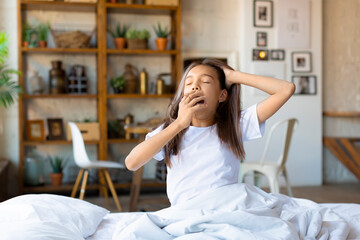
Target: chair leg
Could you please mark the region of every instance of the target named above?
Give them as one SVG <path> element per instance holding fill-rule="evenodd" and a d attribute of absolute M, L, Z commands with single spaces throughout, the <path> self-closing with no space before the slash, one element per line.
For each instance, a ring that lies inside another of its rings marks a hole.
<path fill-rule="evenodd" d="M 81 188 L 80 193 L 80 199 L 83 200 L 84 198 L 86 186 L 88 177 L 88 170 L 85 170 L 85 173 L 83 179 Z"/>
<path fill-rule="evenodd" d="M 101 184 L 101 189 L 103 193 L 106 200 L 107 205 L 109 205 L 110 204 L 109 199 L 109 197 L 107 187 L 107 183 L 105 179 L 105 175 L 103 171 L 103 169 L 99 169 L 99 175 L 101 179 L 102 177 L 102 181 L 98 181 L 101 183 L 103 182 L 103 184 Z"/>
<path fill-rule="evenodd" d="M 73 199 L 76 195 L 79 185 L 80 182 L 84 171 L 84 169 L 80 169 L 80 170 L 77 177 L 76 181 L 72 190 L 71 196 Z"/>
<path fill-rule="evenodd" d="M 277 193 L 281 192 L 279 190 L 279 185 L 277 176 L 270 176 L 272 177 L 267 176 L 269 180 L 270 186 L 270 192 L 273 193 Z"/>
<path fill-rule="evenodd" d="M 105 175 L 107 181 L 111 192 L 114 199 L 116 205 L 119 211 L 122 212 L 122 208 L 118 199 L 117 194 L 114 187 L 109 174 L 107 170 L 105 168 L 103 171 Z"/>
<path fill-rule="evenodd" d="M 292 189 L 291 188 L 287 173 L 286 169 L 285 168 L 283 169 L 283 173 L 285 180 L 286 184 L 288 193 L 288 196 L 293 197 Z"/>

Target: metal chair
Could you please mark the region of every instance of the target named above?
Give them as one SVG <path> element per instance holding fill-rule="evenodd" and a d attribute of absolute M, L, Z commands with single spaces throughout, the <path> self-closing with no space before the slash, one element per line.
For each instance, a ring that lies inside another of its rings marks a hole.
<path fill-rule="evenodd" d="M 79 198 L 83 200 L 84 198 L 88 176 L 88 169 L 98 169 L 100 176 L 105 178 L 105 185 L 106 181 L 110 190 L 114 199 L 116 205 L 119 211 L 122 211 L 122 208 L 118 199 L 113 183 L 107 170 L 107 168 L 112 168 L 125 169 L 124 165 L 116 162 L 108 161 L 90 161 L 86 152 L 83 138 L 79 129 L 74 122 L 69 122 L 69 124 L 71 131 L 73 147 L 73 152 L 75 163 L 81 168 L 79 172 L 74 186 L 72 190 L 71 197 L 75 197 L 82 177 L 82 183 Z M 103 186 L 103 190 L 105 197 L 108 203 L 108 194 L 106 186 Z"/>
<path fill-rule="evenodd" d="M 292 192 L 285 165 L 287 160 L 290 145 L 294 130 L 295 130 L 298 124 L 298 120 L 294 118 L 290 118 L 279 122 L 273 125 L 270 130 L 269 135 L 266 142 L 265 149 L 262 156 L 261 160 L 258 162 L 243 162 L 240 166 L 239 181 L 243 183 L 245 175 L 249 172 L 255 172 L 255 175 L 259 173 L 264 175 L 268 178 L 270 187 L 270 191 L 273 193 L 279 193 L 279 178 L 282 173 L 284 176 L 289 196 L 292 196 Z M 269 145 L 273 135 L 274 131 L 279 128 L 279 127 L 286 124 L 285 137 L 282 143 L 282 151 L 280 156 L 277 162 L 265 161 L 269 149 Z M 256 179 L 257 176 L 255 176 L 255 185 L 258 185 Z"/>

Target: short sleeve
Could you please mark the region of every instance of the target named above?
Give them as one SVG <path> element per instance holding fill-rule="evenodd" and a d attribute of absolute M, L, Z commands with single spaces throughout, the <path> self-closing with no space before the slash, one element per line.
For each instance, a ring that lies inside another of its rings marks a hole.
<path fill-rule="evenodd" d="M 257 139 L 263 137 L 265 129 L 265 122 L 259 124 L 257 113 L 257 104 L 254 104 L 241 112 L 240 128 L 241 128 L 242 139 L 243 141 L 247 141 Z"/>
<path fill-rule="evenodd" d="M 145 140 L 146 140 L 152 137 L 158 133 L 162 130 L 163 130 L 163 128 L 164 124 L 161 125 L 157 128 L 151 132 L 146 135 Z M 153 158 L 159 161 L 163 160 L 165 156 L 164 148 L 162 148 L 158 153 L 153 156 Z"/>

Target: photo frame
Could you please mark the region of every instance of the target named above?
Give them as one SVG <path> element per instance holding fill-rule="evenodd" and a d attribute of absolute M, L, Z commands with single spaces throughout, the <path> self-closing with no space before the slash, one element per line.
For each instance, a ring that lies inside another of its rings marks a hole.
<path fill-rule="evenodd" d="M 267 45 L 267 32 L 257 32 L 256 35 L 256 42 L 257 47 L 266 47 Z"/>
<path fill-rule="evenodd" d="M 256 61 L 268 61 L 269 57 L 268 56 L 268 50 L 264 49 L 253 49 L 253 59 L 251 60 Z"/>
<path fill-rule="evenodd" d="M 26 130 L 27 140 L 32 141 L 41 141 L 45 140 L 44 127 L 44 121 L 42 120 L 27 120 L 26 123 Z"/>
<path fill-rule="evenodd" d="M 47 119 L 48 128 L 49 134 L 48 139 L 51 140 L 65 140 L 64 128 L 63 124 L 63 120 L 60 118 L 56 118 L 54 119 Z"/>
<path fill-rule="evenodd" d="M 297 76 L 292 76 L 292 82 L 295 84 L 296 88 L 295 93 L 293 94 L 300 95 L 316 95 L 317 91 L 317 79 L 315 75 L 301 75 Z"/>
<path fill-rule="evenodd" d="M 281 49 L 273 49 L 275 50 L 271 50 L 270 55 L 271 60 L 278 61 L 284 61 L 285 59 L 285 50 Z"/>
<path fill-rule="evenodd" d="M 292 52 L 292 72 L 297 73 L 308 73 L 312 71 L 312 57 L 311 52 Z"/>
<path fill-rule="evenodd" d="M 254 3 L 253 13 L 254 27 L 269 27 L 269 28 L 273 26 L 273 2 L 269 0 L 255 0 Z"/>

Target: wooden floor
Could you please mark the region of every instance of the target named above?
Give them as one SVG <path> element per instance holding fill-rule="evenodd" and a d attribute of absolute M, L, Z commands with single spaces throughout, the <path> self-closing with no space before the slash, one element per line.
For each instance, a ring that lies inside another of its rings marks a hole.
<path fill-rule="evenodd" d="M 318 203 L 355 203 L 360 204 L 360 183 L 350 183 L 346 184 L 330 184 L 321 186 L 309 187 L 292 187 L 294 197 L 299 198 L 305 198 L 314 201 Z M 170 206 L 170 204 L 165 193 L 144 193 L 140 196 L 140 200 L 138 205 L 139 211 L 156 211 Z M 95 204 L 103 207 L 113 212 L 117 212 L 117 210 L 114 201 L 110 198 L 110 205 L 106 205 L 106 202 L 104 198 L 100 197 L 89 196 L 84 199 Z M 119 195 L 119 199 L 125 212 L 128 211 L 129 201 L 129 195 Z M 281 189 L 281 193 L 287 194 L 286 193 L 285 189 Z M 268 189 L 263 189 L 264 191 L 268 191 Z"/>

